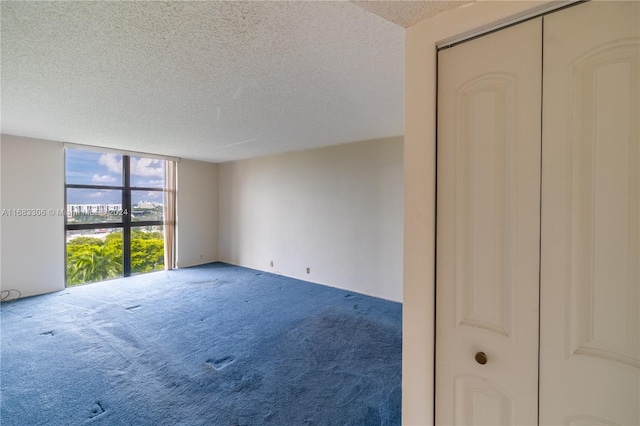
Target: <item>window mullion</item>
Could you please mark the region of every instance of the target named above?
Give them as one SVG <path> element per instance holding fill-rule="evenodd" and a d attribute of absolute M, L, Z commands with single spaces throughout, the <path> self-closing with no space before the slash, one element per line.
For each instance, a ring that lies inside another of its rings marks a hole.
<path fill-rule="evenodd" d="M 130 157 L 125 155 L 123 158 L 123 168 L 124 188 L 122 193 L 123 221 L 123 276 L 127 277 L 131 275 L 131 196 L 130 161 Z"/>

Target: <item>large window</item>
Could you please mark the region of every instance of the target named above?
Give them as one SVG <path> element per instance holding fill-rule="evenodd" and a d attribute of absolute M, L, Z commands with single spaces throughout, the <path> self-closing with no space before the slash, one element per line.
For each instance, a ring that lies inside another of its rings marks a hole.
<path fill-rule="evenodd" d="M 165 204 L 168 187 L 165 177 L 170 162 L 157 159 L 67 148 L 65 152 L 66 158 L 66 266 L 67 286 L 75 285 L 164 269 L 165 255 Z"/>

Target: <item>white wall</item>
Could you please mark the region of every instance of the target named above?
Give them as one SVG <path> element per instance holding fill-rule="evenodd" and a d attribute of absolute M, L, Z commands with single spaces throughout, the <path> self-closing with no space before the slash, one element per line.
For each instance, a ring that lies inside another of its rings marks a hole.
<path fill-rule="evenodd" d="M 403 142 L 401 137 L 355 143 L 220 164 L 219 231 L 219 259 L 230 263 L 267 271 L 396 301 L 402 301 L 402 256 Z"/>
<path fill-rule="evenodd" d="M 181 160 L 177 166 L 177 244 L 177 261 L 178 267 L 187 267 L 219 260 L 218 259 L 218 164 L 188 160 Z"/>
<path fill-rule="evenodd" d="M 547 2 L 525 1 L 517 2 L 479 1 L 462 8 L 436 16 L 407 29 L 405 52 L 405 138 L 404 254 L 403 355 L 403 388 L 402 417 L 404 425 L 427 425 L 433 423 L 434 397 L 434 312 L 435 200 L 436 74 L 436 44 L 440 41 L 502 20 L 540 6 Z"/>
<path fill-rule="evenodd" d="M 60 210 L 64 209 L 64 151 L 62 143 L 53 142 L 7 135 L 0 135 L 0 172 L 1 176 L 0 209 L 5 213 L 0 219 L 1 237 L 1 271 L 0 286 L 1 290 L 18 289 L 23 297 L 37 294 L 50 292 L 64 289 L 65 267 L 64 255 L 65 243 L 64 216 L 49 214 L 49 209 Z M 44 209 L 48 212 L 43 216 L 14 216 L 9 214 L 9 209 Z"/>

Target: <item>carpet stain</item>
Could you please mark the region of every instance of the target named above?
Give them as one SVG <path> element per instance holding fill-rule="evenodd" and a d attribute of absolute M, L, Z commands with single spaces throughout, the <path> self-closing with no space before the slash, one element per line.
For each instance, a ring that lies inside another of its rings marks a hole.
<path fill-rule="evenodd" d="M 382 424 L 382 420 L 378 411 L 378 410 L 373 407 L 368 407 L 366 415 L 361 424 L 372 425 L 377 424 L 375 425 Z"/>
<path fill-rule="evenodd" d="M 136 305 L 126 308 L 126 310 L 131 311 L 137 310 L 141 308 L 141 305 Z"/>
<path fill-rule="evenodd" d="M 216 370 L 220 370 L 226 367 L 231 364 L 235 361 L 235 358 L 231 356 L 226 356 L 221 358 L 215 359 L 207 359 L 205 362 L 205 366 L 211 367 Z"/>
<path fill-rule="evenodd" d="M 40 335 L 45 336 L 54 336 L 55 334 L 53 330 L 51 330 L 46 332 L 40 333 Z"/>
<path fill-rule="evenodd" d="M 91 408 L 90 410 L 89 419 L 92 419 L 97 417 L 101 415 L 106 412 L 106 411 L 101 403 L 97 401 Z"/>

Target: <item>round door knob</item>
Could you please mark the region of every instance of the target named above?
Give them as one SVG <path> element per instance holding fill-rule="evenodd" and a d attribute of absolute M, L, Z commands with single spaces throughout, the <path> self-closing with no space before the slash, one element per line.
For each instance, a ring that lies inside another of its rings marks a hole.
<path fill-rule="evenodd" d="M 478 352 L 475 354 L 475 358 L 476 362 L 482 365 L 486 364 L 488 359 L 487 358 L 486 354 L 483 352 Z"/>

